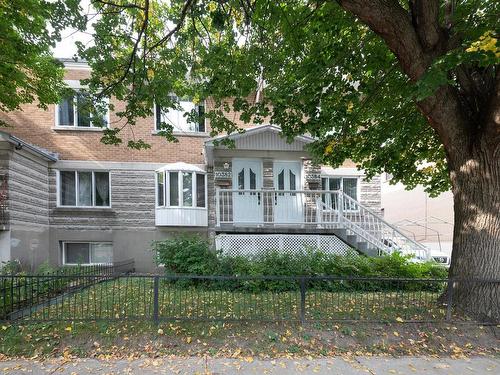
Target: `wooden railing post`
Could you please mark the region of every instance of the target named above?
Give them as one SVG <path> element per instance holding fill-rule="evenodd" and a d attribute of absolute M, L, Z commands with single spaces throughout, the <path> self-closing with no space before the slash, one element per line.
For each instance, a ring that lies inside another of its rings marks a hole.
<path fill-rule="evenodd" d="M 220 225 L 220 188 L 218 187 L 217 186 L 215 191 L 216 199 L 216 226 L 219 227 Z"/>
<path fill-rule="evenodd" d="M 338 205 L 339 205 L 338 209 L 339 217 L 339 222 L 342 223 L 344 214 L 343 215 L 344 203 L 344 199 L 343 195 L 344 193 L 340 191 L 337 191 L 338 201 Z"/>

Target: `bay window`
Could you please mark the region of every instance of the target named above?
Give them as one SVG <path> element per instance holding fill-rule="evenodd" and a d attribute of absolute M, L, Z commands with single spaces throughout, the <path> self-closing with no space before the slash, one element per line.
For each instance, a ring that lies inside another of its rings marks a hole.
<path fill-rule="evenodd" d="M 110 179 L 109 172 L 99 171 L 58 171 L 58 205 L 72 207 L 110 207 Z"/>
<path fill-rule="evenodd" d="M 82 265 L 105 264 L 112 264 L 113 260 L 113 250 L 112 243 L 108 242 L 68 242 L 64 241 L 62 244 L 62 260 L 64 265 Z"/>
<path fill-rule="evenodd" d="M 206 208 L 206 177 L 204 173 L 199 173 L 191 171 L 161 171 L 156 173 L 157 207 L 185 207 Z"/>
<path fill-rule="evenodd" d="M 155 105 L 155 131 L 162 131 L 162 124 L 173 127 L 173 132 L 181 132 L 194 133 L 198 132 L 202 133 L 206 132 L 205 121 L 205 105 L 204 101 L 196 103 L 189 99 L 181 99 L 177 97 L 173 97 L 174 102 L 178 103 L 179 109 L 165 108 L 165 109 L 158 105 Z M 190 118 L 193 116 L 187 115 L 194 113 L 196 118 Z"/>

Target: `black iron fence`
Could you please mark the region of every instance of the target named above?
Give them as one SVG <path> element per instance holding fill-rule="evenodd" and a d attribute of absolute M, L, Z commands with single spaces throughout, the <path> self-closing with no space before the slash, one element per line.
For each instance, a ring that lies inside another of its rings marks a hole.
<path fill-rule="evenodd" d="M 25 275 L 21 273 L 8 275 L 0 275 L 0 320 L 12 320 L 26 315 L 25 310 L 29 311 L 41 304 L 50 302 L 53 298 L 58 297 L 64 299 L 66 294 L 76 292 L 98 282 L 105 281 L 117 276 L 134 271 L 134 259 L 109 264 L 105 264 L 82 266 L 65 266 L 52 271 L 36 275 Z"/>
<path fill-rule="evenodd" d="M 255 320 L 262 321 L 381 321 L 420 322 L 455 321 L 464 318 L 457 315 L 454 306 L 454 291 L 461 284 L 460 280 L 426 279 L 364 278 L 324 276 L 313 277 L 303 276 L 290 277 L 282 276 L 254 277 L 250 276 L 120 275 L 79 275 L 80 288 L 42 299 L 25 299 L 26 303 L 13 313 L 12 305 L 4 301 L 0 308 L 0 315 L 3 319 L 33 321 L 80 321 L 147 320 L 155 322 L 184 320 L 241 321 Z M 15 282 L 21 284 L 36 285 L 43 276 L 15 276 L 25 280 Z M 53 278 L 67 285 L 72 276 L 61 275 Z M 500 281 L 477 281 L 483 285 L 500 286 Z M 492 310 L 499 307 L 493 297 L 489 302 Z M 477 282 L 468 280 L 468 284 Z"/>

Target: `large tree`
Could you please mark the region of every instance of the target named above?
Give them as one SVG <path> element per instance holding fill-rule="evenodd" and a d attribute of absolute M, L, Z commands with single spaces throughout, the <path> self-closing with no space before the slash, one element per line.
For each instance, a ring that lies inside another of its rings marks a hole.
<path fill-rule="evenodd" d="M 307 132 L 319 139 L 311 148 L 318 161 L 336 165 L 350 157 L 370 175 L 386 171 L 411 188 L 421 183 L 434 194 L 451 188 L 454 195 L 455 222 L 452 261 L 450 272 L 451 277 L 500 279 L 500 70 L 500 49 L 496 40 L 500 2 L 488 0 L 439 1 L 435 0 L 286 0 L 177 0 L 165 1 L 143 0 L 104 0 L 92 2 L 102 15 L 95 24 L 95 46 L 80 49 L 80 55 L 88 60 L 93 70 L 90 86 L 97 95 L 113 95 L 128 102 L 121 115 L 131 125 L 138 116 L 150 114 L 154 102 L 164 107 L 175 107 L 167 93 L 202 98 L 208 96 L 215 98 L 217 105 L 208 115 L 214 133 L 239 131 L 223 114 L 230 109 L 238 110 L 245 121 L 261 122 L 267 117 L 289 136 Z M 500 292 L 483 287 L 460 283 L 456 290 L 460 307 L 480 317 L 500 314 L 483 303 L 487 297 L 500 300 Z M 119 129 L 108 130 L 103 141 L 110 143 L 120 142 Z M 247 100 L 256 90 L 262 93 L 258 102 Z M 165 137 L 172 139 L 170 124 L 163 124 Z M 132 146 L 147 147 L 140 139 Z"/>
<path fill-rule="evenodd" d="M 98 14 L 93 24 L 94 46 L 79 46 L 79 55 L 87 60 L 93 69 L 88 84 L 97 100 L 112 95 L 128 104 L 119 114 L 132 127 L 136 118 L 151 115 L 154 102 L 163 107 L 176 107 L 169 93 L 201 99 L 209 96 L 215 99 L 216 108 L 206 113 L 214 133 L 239 131 L 224 115 L 230 108 L 239 111 L 243 120 L 258 123 L 265 120 L 280 125 L 287 137 L 308 132 L 319 139 L 310 149 L 319 162 L 338 165 L 348 157 L 371 175 L 386 171 L 410 188 L 422 183 L 434 195 L 451 187 L 454 195 L 455 218 L 453 252 L 450 273 L 451 277 L 500 279 L 500 50 L 497 39 L 500 2 L 491 0 L 283 0 L 91 0 Z M 500 301 L 499 288 L 459 283 L 456 291 L 460 307 L 481 318 L 500 315 L 498 303 L 494 312 L 484 302 L 486 297 Z M 120 125 L 104 132 L 103 142 L 111 144 L 121 143 Z M 133 148 L 149 147 L 141 139 L 128 141 Z M 173 140 L 171 125 L 163 124 L 165 138 Z M 259 101 L 249 100 L 255 91 L 259 92 Z"/>

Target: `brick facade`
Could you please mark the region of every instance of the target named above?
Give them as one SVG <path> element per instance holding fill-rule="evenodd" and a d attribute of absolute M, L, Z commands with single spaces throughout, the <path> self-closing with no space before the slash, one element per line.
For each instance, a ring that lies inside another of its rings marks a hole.
<path fill-rule="evenodd" d="M 75 129 L 77 130 L 55 129 L 55 105 L 51 105 L 45 110 L 38 107 L 36 103 L 22 105 L 22 110 L 8 113 L 0 113 L 0 118 L 12 127 L 8 129 L 8 132 L 28 142 L 58 153 L 61 159 L 70 160 L 134 161 L 141 162 L 156 162 L 167 163 L 181 160 L 188 163 L 200 164 L 204 162 L 203 149 L 203 142 L 208 139 L 208 135 L 199 134 L 177 134 L 178 143 L 169 142 L 164 138 L 154 134 L 154 117 L 139 118 L 135 125 L 125 127 L 119 134 L 123 141 L 121 145 L 106 145 L 100 142 L 102 133 L 98 130 Z M 122 127 L 124 122 L 117 117 L 115 113 L 123 110 L 125 103 L 110 99 L 115 109 L 110 115 L 110 122 L 112 127 Z M 71 70 L 66 71 L 65 80 L 77 80 L 87 78 L 89 70 Z M 152 146 L 148 150 L 134 150 L 127 147 L 128 140 L 138 140 L 141 139 Z M 251 126 L 240 121 L 238 113 L 229 112 L 225 115 L 241 127 Z M 214 106 L 214 101 L 206 100 L 207 111 Z M 207 118 L 207 133 L 211 129 Z"/>

